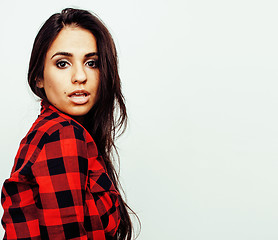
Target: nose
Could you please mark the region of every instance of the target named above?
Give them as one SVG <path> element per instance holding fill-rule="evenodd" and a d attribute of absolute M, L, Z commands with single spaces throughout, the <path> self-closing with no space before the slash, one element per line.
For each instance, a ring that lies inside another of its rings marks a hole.
<path fill-rule="evenodd" d="M 72 83 L 77 83 L 82 84 L 80 83 L 85 83 L 87 80 L 86 72 L 84 71 L 83 66 L 74 66 L 76 67 L 72 70 L 74 71 L 72 75 Z"/>

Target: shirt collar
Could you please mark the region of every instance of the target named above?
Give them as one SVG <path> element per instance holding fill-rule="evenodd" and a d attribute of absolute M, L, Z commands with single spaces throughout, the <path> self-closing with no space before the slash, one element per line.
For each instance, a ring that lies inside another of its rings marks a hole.
<path fill-rule="evenodd" d="M 41 114 L 42 114 L 47 111 L 51 111 L 56 113 L 58 114 L 65 119 L 70 120 L 68 121 L 73 121 L 79 125 L 83 128 L 85 129 L 85 127 L 76 120 L 69 115 L 66 114 L 62 112 L 51 104 L 47 99 L 43 99 L 42 101 L 41 99 Z"/>
<path fill-rule="evenodd" d="M 58 114 L 64 118 L 68 120 L 71 120 L 79 124 L 80 126 L 80 123 L 79 123 L 74 119 L 70 116 L 62 112 L 51 104 L 48 100 L 43 99 L 42 101 L 41 99 L 41 114 L 47 111 L 49 111 L 49 110 Z M 83 127 L 82 124 L 81 126 Z"/>

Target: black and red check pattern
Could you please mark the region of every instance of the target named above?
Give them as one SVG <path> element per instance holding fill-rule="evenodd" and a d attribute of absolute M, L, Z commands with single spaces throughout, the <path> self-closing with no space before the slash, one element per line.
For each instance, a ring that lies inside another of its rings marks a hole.
<path fill-rule="evenodd" d="M 90 134 L 79 124 L 68 116 L 60 112 L 50 104 L 43 101 L 41 113 L 21 143 L 15 161 L 10 178 L 5 181 L 2 190 L 2 204 L 4 211 L 2 222 L 5 232 L 4 239 L 12 240 L 17 239 L 33 240 L 38 239 L 90 239 L 95 240 L 112 239 L 118 228 L 120 221 L 118 193 L 108 176 L 103 159 L 98 154 L 97 148 Z"/>

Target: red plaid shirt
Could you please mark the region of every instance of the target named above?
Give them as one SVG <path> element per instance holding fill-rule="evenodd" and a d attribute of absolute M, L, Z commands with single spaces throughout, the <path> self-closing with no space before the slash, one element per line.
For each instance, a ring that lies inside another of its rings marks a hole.
<path fill-rule="evenodd" d="M 23 239 L 27 240 L 48 239 L 95 239 L 99 240 L 106 239 L 113 239 L 120 223 L 120 217 L 118 197 L 118 193 L 108 176 L 103 159 L 98 154 L 97 148 L 91 136 L 83 127 L 70 117 L 60 112 L 51 105 L 43 101 L 41 113 L 27 134 L 21 142 L 10 178 L 5 181 L 2 190 L 2 204 L 4 211 L 2 222 L 5 232 L 4 239 Z"/>

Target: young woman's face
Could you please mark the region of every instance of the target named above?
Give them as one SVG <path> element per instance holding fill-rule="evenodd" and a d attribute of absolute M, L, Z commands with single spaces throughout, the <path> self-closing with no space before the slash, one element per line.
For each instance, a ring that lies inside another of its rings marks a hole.
<path fill-rule="evenodd" d="M 78 117 L 87 114 L 97 100 L 99 81 L 98 56 L 97 52 L 98 52 L 96 40 L 93 34 L 87 30 L 77 27 L 64 27 L 61 31 L 50 47 L 46 55 L 44 67 L 44 77 L 37 82 L 37 86 L 44 89 L 48 100 L 51 104 L 61 111 L 69 115 Z"/>

